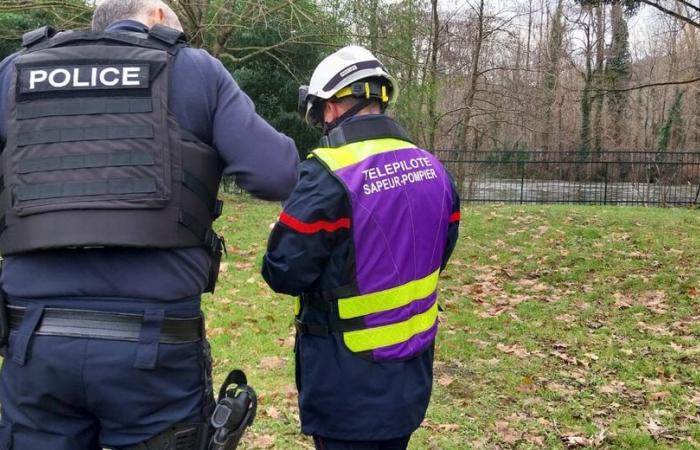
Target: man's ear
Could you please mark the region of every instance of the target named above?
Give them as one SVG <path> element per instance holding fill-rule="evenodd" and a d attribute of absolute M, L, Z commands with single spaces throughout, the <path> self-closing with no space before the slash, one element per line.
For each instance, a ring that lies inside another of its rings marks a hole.
<path fill-rule="evenodd" d="M 156 7 L 151 10 L 148 15 L 148 23 L 146 24 L 150 29 L 155 25 L 160 24 L 164 24 L 166 20 L 166 14 L 165 10 L 161 7 Z"/>
<path fill-rule="evenodd" d="M 324 112 L 323 110 L 324 118 L 325 123 L 331 123 L 337 119 L 338 115 L 337 111 L 338 107 L 337 103 L 330 101 L 326 101 L 324 104 Z"/>

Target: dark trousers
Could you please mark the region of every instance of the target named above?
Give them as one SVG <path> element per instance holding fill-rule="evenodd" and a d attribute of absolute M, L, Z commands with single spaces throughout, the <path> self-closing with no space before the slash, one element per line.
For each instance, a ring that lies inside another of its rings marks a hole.
<path fill-rule="evenodd" d="M 3 407 L 0 425 L 0 450 L 100 450 L 104 447 L 117 449 L 142 442 L 181 422 L 201 422 L 212 402 L 209 353 L 205 342 L 181 344 L 158 344 L 155 367 L 147 369 L 133 367 L 141 345 L 137 342 L 34 335 L 26 349 L 24 362 L 18 353 L 25 346 L 17 343 L 17 334 L 13 331 L 0 376 L 0 403 Z"/>
<path fill-rule="evenodd" d="M 411 436 L 410 435 L 405 437 L 395 439 L 378 441 L 348 441 L 325 438 L 318 436 L 313 436 L 315 446 L 317 450 L 404 450 L 406 449 Z"/>

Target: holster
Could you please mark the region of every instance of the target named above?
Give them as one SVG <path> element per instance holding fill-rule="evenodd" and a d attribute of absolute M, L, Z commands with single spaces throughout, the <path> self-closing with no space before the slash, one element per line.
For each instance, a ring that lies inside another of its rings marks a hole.
<path fill-rule="evenodd" d="M 233 370 L 227 377 L 220 390 L 217 405 L 211 419 L 212 435 L 209 444 L 208 450 L 232 450 L 236 449 L 246 428 L 254 423 L 257 407 L 257 397 L 255 391 L 248 385 L 245 374 L 239 370 Z"/>

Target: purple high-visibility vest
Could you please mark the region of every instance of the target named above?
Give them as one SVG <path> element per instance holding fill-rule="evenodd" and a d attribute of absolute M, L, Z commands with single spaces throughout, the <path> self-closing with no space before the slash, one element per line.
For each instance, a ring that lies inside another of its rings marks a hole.
<path fill-rule="evenodd" d="M 404 140 L 391 138 L 360 141 L 335 148 L 318 148 L 312 153 L 344 185 L 351 203 L 352 213 L 350 226 L 355 249 L 355 261 L 358 296 L 338 299 L 338 321 L 343 330 L 343 342 L 350 351 L 377 361 L 403 360 L 416 356 L 430 346 L 434 340 L 438 327 L 437 286 L 452 210 L 452 190 L 446 170 L 433 155 Z"/>

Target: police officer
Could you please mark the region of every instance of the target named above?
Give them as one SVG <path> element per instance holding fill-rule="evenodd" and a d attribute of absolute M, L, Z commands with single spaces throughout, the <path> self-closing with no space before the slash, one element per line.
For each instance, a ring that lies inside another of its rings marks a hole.
<path fill-rule="evenodd" d="M 301 177 L 270 236 L 261 272 L 274 291 L 300 297 L 297 313 L 296 372 L 302 432 L 312 435 L 317 449 L 404 449 L 425 415 L 431 391 L 434 342 L 437 329 L 437 283 L 457 240 L 460 213 L 458 193 L 446 170 L 432 154 L 418 148 L 398 124 L 383 114 L 387 105 L 398 97 L 398 86 L 382 65 L 367 49 L 350 45 L 325 58 L 314 71 L 309 87 L 300 88 L 300 108 L 309 123 L 323 127 L 325 134 L 320 145 L 301 166 Z"/>
<path fill-rule="evenodd" d="M 23 50 L 0 63 L 0 139 L 3 143 L 0 206 L 0 251 L 4 259 L 1 279 L 10 331 L 0 382 L 0 450 L 199 449 L 213 405 L 210 358 L 200 311 L 200 294 L 213 290 L 222 244 L 210 226 L 222 209 L 216 197 L 222 173 L 235 176 L 238 185 L 260 198 L 279 201 L 287 198 L 297 180 L 298 156 L 293 142 L 256 115 L 253 104 L 220 63 L 204 51 L 187 48 L 175 13 L 159 0 L 103 0 L 94 13 L 93 32 L 60 32 L 45 28 L 24 35 Z"/>

